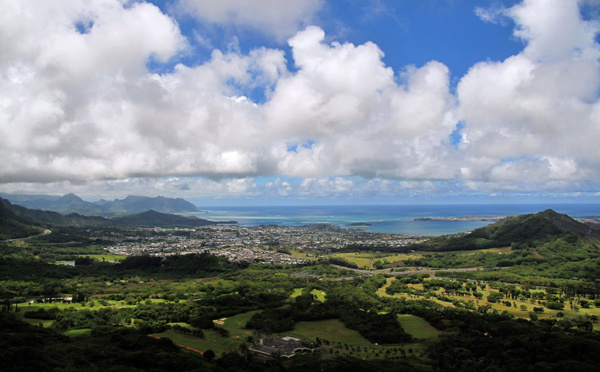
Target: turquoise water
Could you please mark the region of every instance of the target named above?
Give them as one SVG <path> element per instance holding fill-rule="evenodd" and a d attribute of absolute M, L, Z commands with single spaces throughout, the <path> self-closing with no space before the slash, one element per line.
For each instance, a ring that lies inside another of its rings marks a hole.
<path fill-rule="evenodd" d="M 236 220 L 239 225 L 248 227 L 271 224 L 285 226 L 299 226 L 318 223 L 330 223 L 341 227 L 350 228 L 347 224 L 358 223 L 365 223 L 371 226 L 361 227 L 372 232 L 430 236 L 434 236 L 469 231 L 487 225 L 490 221 L 414 221 L 414 218 L 425 217 L 506 216 L 537 212 L 549 209 L 575 217 L 600 216 L 600 204 L 558 204 L 554 205 L 546 204 L 531 204 L 511 205 L 503 204 L 501 205 L 428 205 L 342 206 L 272 206 L 250 207 L 199 207 L 203 212 L 194 214 L 199 217 L 215 221 L 223 221 Z"/>

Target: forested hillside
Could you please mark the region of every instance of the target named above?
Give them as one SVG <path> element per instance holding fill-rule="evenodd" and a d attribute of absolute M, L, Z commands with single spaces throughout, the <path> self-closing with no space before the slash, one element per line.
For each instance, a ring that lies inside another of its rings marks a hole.
<path fill-rule="evenodd" d="M 39 224 L 29 219 L 20 216 L 16 214 L 10 209 L 11 205 L 9 202 L 0 198 L 0 240 L 7 239 L 21 238 L 41 233 L 44 229 Z"/>
<path fill-rule="evenodd" d="M 326 224 L 293 228 L 196 227 L 185 229 L 150 229 L 145 226 L 210 222 L 151 211 L 109 220 L 31 210 L 0 202 L 7 229 L 43 229 L 26 215 L 50 225 L 52 233 L 23 240 L 0 240 L 0 363 L 3 371 L 41 370 L 224 371 L 460 371 L 596 371 L 600 361 L 600 284 L 600 246 L 591 228 L 551 211 L 509 218 L 461 237 L 436 238 L 421 244 L 429 250 L 415 251 L 416 245 L 399 247 L 409 252 L 393 253 L 379 251 L 377 242 L 390 242 L 390 235 L 366 233 L 372 246 L 353 251 L 312 244 L 308 238 L 339 244 L 343 230 Z M 312 351 L 285 359 L 277 353 L 262 356 L 250 350 L 266 338 L 295 337 L 313 345 Z M 331 264 L 341 260 L 352 263 L 353 271 Z M 467 244 L 486 249 L 445 250 Z M 106 220 L 108 225 L 84 225 Z M 355 240 L 361 233 L 351 232 Z"/>
<path fill-rule="evenodd" d="M 548 210 L 539 213 L 508 217 L 489 225 L 475 230 L 465 235 L 454 237 L 442 237 L 430 239 L 425 243 L 413 246 L 414 249 L 429 251 L 448 251 L 471 250 L 506 247 L 511 246 L 517 248 L 530 247 L 546 243 L 559 237 L 577 236 L 583 238 L 600 239 L 600 231 L 597 227 L 584 224 L 577 221 L 566 215 L 560 214 L 552 210 Z"/>

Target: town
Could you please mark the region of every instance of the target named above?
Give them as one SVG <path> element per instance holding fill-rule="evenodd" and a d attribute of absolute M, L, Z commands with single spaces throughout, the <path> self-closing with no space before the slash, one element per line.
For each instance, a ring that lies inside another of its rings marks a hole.
<path fill-rule="evenodd" d="M 115 233 L 110 237 L 114 244 L 106 248 L 110 253 L 123 256 L 146 254 L 161 256 L 207 252 L 217 256 L 222 256 L 231 261 L 238 262 L 292 264 L 304 264 L 311 258 L 337 251 L 351 245 L 357 245 L 371 247 L 400 247 L 423 241 L 423 237 L 369 232 L 359 229 L 347 229 L 327 224 L 319 224 L 297 227 L 267 225 L 255 227 L 243 227 L 232 225 L 207 226 L 194 229 L 167 229 L 158 227 L 148 230 L 149 234 L 131 236 L 125 232 Z M 300 257 L 289 254 L 291 250 L 300 252 Z"/>

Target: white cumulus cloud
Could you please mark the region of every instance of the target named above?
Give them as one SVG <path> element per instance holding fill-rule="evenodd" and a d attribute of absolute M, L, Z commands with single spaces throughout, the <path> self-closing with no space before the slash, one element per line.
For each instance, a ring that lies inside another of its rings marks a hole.
<path fill-rule="evenodd" d="M 255 195 L 260 192 L 282 195 L 366 195 L 370 190 L 385 195 L 438 192 L 440 180 L 457 189 L 485 190 L 544 187 L 565 188 L 570 181 L 588 187 L 600 180 L 600 48 L 596 40 L 600 23 L 582 18 L 577 0 L 526 0 L 509 9 L 477 10 L 480 17 L 494 22 L 500 16 L 514 20 L 514 36 L 523 41 L 523 51 L 504 60 L 477 62 L 453 89 L 448 67 L 438 60 L 395 71 L 384 62 L 384 51 L 374 43 L 328 42 L 323 28 L 305 25 L 322 5 L 322 1 L 261 2 L 181 0 L 179 6 L 205 22 L 255 28 L 277 38 L 289 38 L 290 55 L 280 49 L 261 47 L 242 52 L 240 47 L 214 51 L 205 62 L 195 65 L 178 64 L 165 72 L 151 72 L 147 65 L 173 60 L 190 48 L 175 19 L 149 3 L 111 0 L 49 2 L 24 0 L 0 2 L 0 159 L 0 178 L 6 190 L 33 182 L 74 185 L 87 182 L 94 189 L 117 187 L 119 180 L 130 180 L 130 190 L 178 190 L 184 195 Z M 282 177 L 263 187 L 254 183 L 256 177 Z M 254 102 L 248 92 L 263 91 L 264 101 Z M 453 144 L 451 134 L 461 140 Z"/>
<path fill-rule="evenodd" d="M 598 22 L 582 20 L 577 0 L 527 0 L 502 12 L 516 23 L 515 33 L 525 44 L 523 51 L 503 61 L 489 61 L 476 64 L 458 84 L 458 119 L 465 123 L 461 151 L 466 160 L 464 167 L 479 179 L 508 180 L 526 179 L 540 182 L 565 179 L 598 180 L 600 165 L 600 148 L 596 145 L 600 134 L 600 122 L 598 117 L 600 77 L 600 47 L 594 38 L 600 29 Z"/>
<path fill-rule="evenodd" d="M 179 0 L 179 5 L 183 10 L 204 21 L 216 24 L 252 28 L 279 39 L 284 39 L 292 35 L 303 25 L 308 23 L 323 4 L 323 0 L 256 0 L 252 1 L 238 0 Z"/>

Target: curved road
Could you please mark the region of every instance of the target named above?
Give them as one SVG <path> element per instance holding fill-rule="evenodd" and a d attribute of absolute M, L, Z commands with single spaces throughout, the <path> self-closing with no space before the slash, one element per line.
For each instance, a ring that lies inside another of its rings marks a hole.
<path fill-rule="evenodd" d="M 42 233 L 26 237 L 20 238 L 11 239 L 3 240 L 6 242 L 17 241 L 26 240 L 42 236 L 49 235 L 51 232 L 51 230 L 47 229 L 45 229 Z"/>
<path fill-rule="evenodd" d="M 430 274 L 435 276 L 435 273 L 440 271 L 447 272 L 464 272 L 484 270 L 482 267 L 446 269 L 436 269 L 426 268 L 418 270 L 396 271 L 392 271 L 392 269 L 371 270 L 359 269 L 350 268 L 338 265 L 330 264 L 331 266 L 341 269 L 353 271 L 360 274 L 369 275 L 385 274 L 392 275 L 405 275 L 426 274 Z"/>

